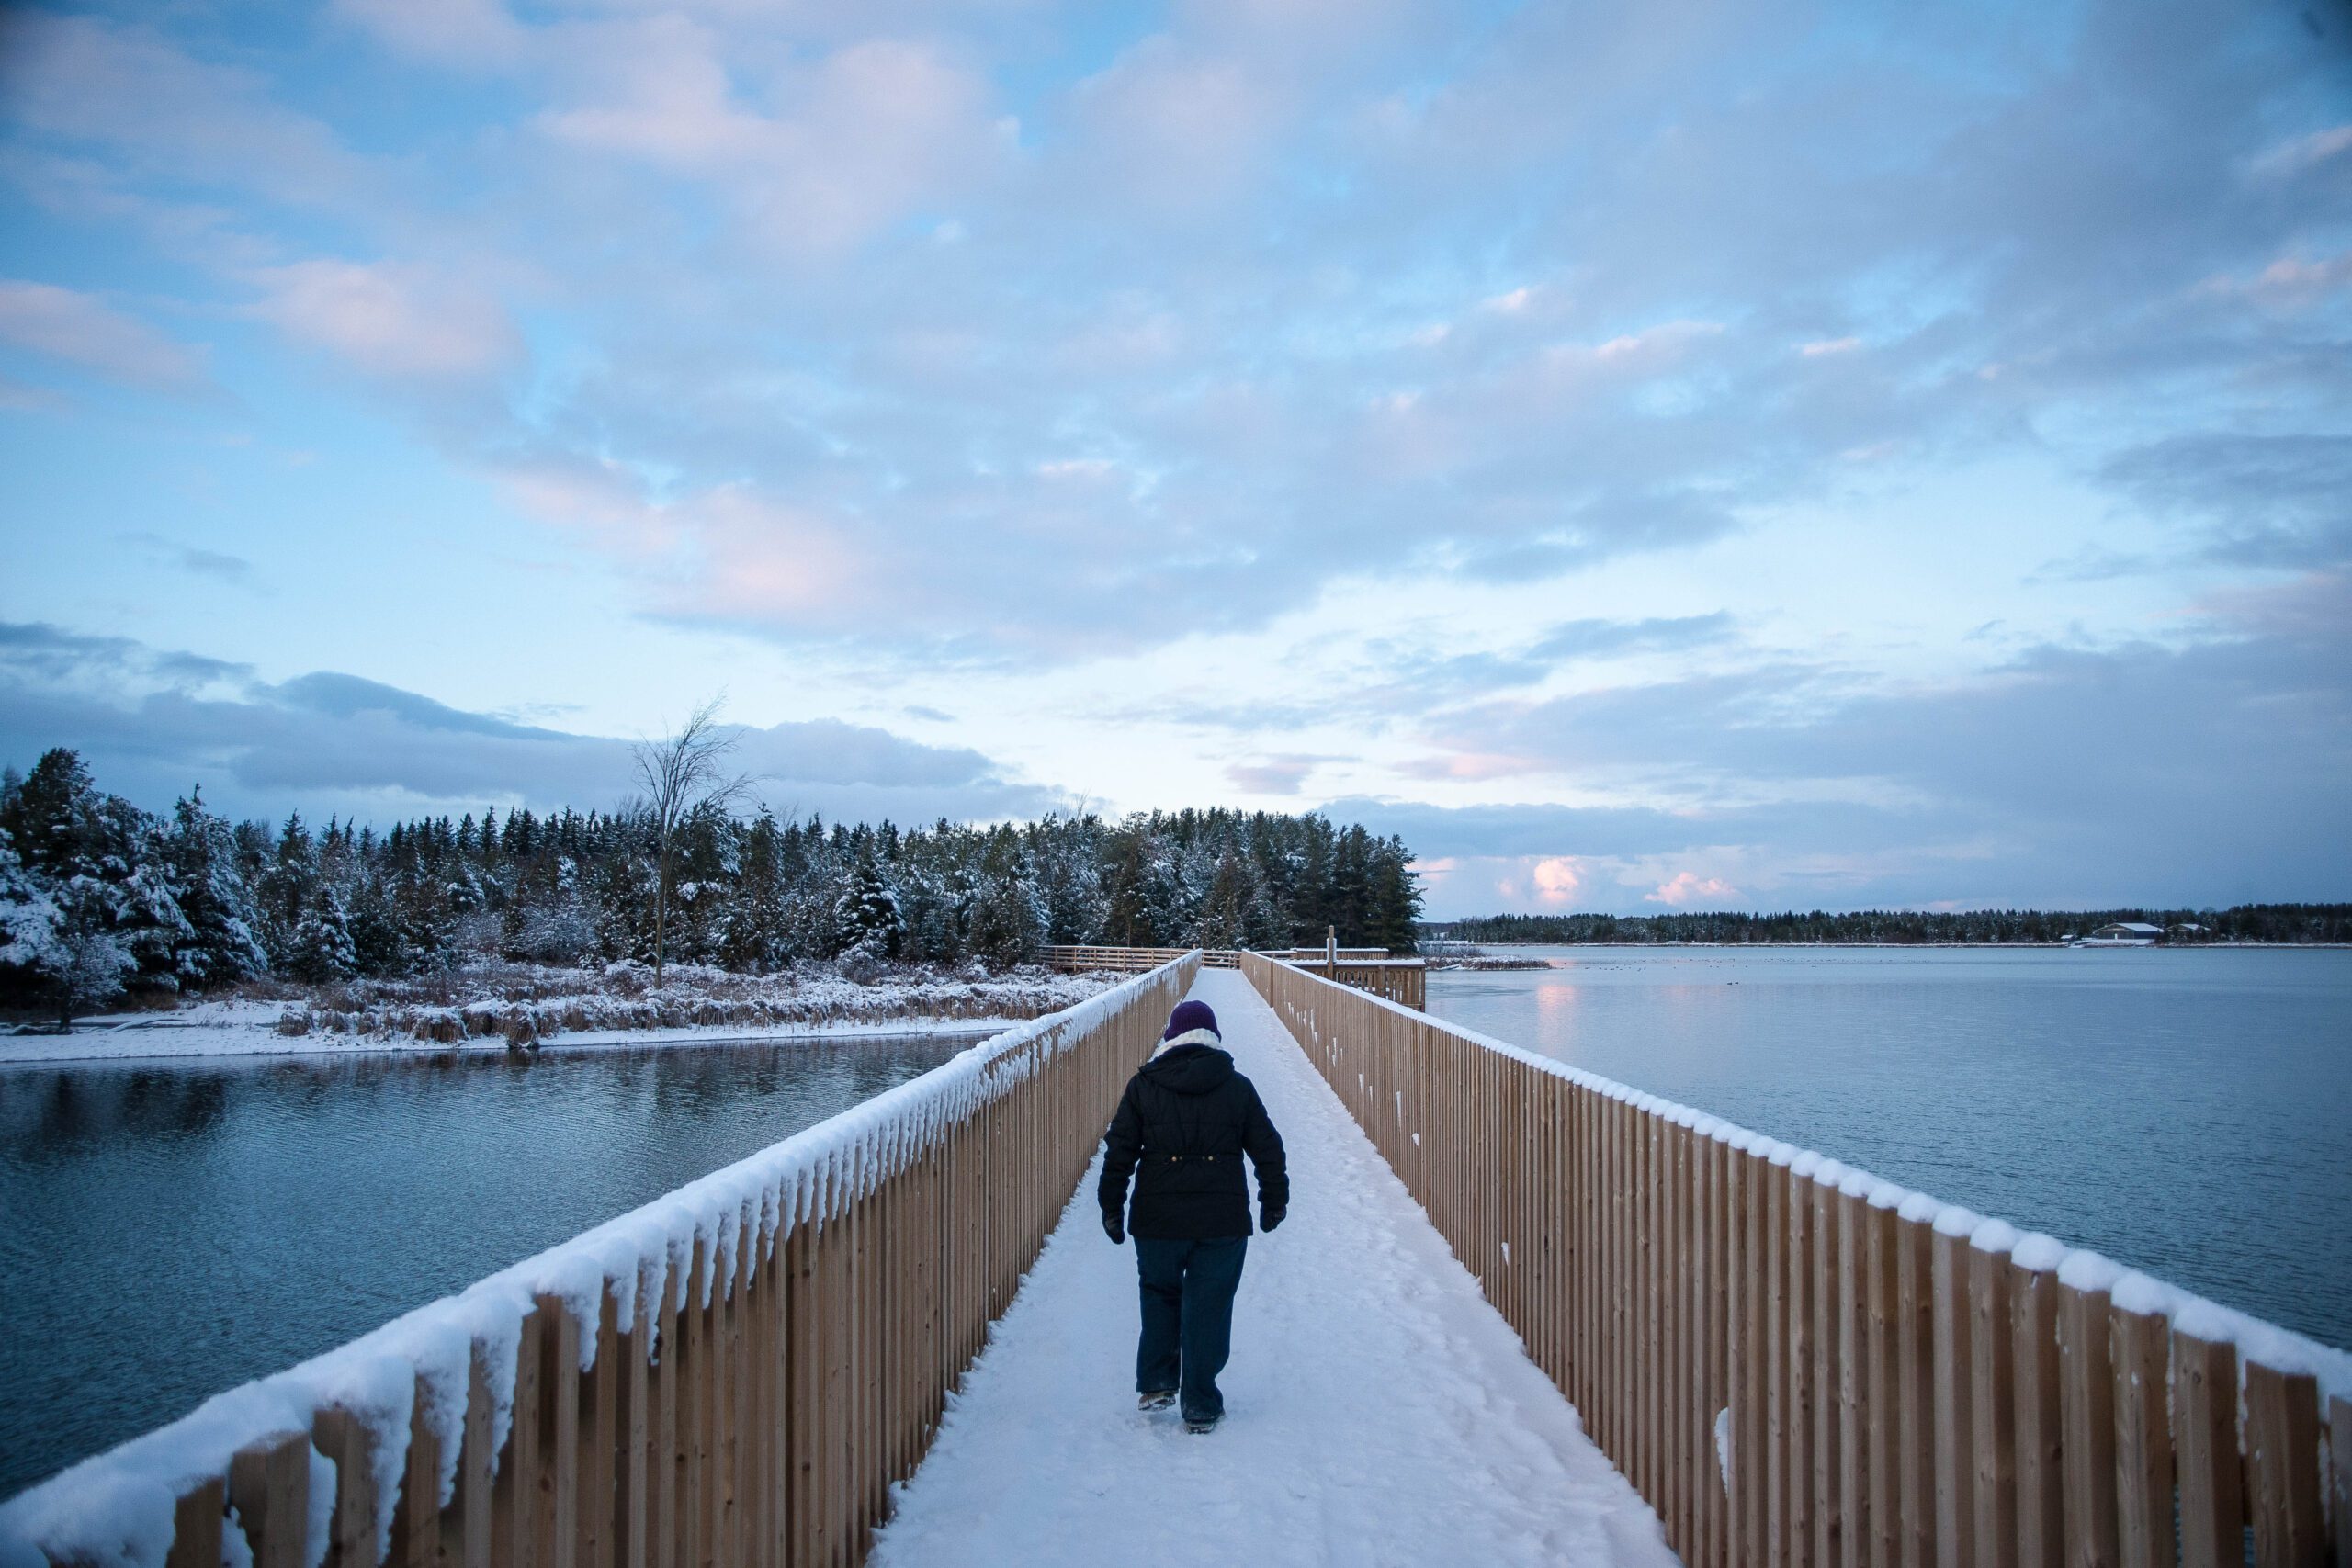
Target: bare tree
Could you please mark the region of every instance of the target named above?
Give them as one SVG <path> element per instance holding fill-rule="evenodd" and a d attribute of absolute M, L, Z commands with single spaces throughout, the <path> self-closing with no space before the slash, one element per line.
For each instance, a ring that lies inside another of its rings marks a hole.
<path fill-rule="evenodd" d="M 695 813 L 707 807 L 725 807 L 741 799 L 752 781 L 748 775 L 729 773 L 725 764 L 740 741 L 740 731 L 720 728 L 716 720 L 726 698 L 722 693 L 694 712 L 675 733 L 666 739 L 635 743 L 632 754 L 657 837 L 657 878 L 654 897 L 656 988 L 661 986 L 663 972 L 666 910 L 673 853 L 681 829 Z"/>

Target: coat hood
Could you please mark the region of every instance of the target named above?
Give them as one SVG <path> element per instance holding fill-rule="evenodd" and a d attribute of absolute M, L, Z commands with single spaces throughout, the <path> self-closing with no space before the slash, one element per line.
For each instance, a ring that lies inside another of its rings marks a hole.
<path fill-rule="evenodd" d="M 1221 1087 L 1235 1075 L 1233 1057 L 1223 1050 L 1204 1043 L 1177 1043 L 1158 1053 L 1138 1070 L 1159 1087 L 1190 1096 L 1204 1095 Z"/>

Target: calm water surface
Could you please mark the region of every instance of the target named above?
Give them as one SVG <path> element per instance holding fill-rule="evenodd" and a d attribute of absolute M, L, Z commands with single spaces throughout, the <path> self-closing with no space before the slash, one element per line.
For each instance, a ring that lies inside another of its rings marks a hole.
<path fill-rule="evenodd" d="M 860 1102 L 945 1061 L 973 1038 L 897 1038 L 409 1058 L 388 1056 L 0 1067 L 0 1496 L 190 1409 L 209 1394 L 318 1353 Z"/>
<path fill-rule="evenodd" d="M 1636 949 L 1522 949 L 1558 965 L 1542 972 L 1433 973 L 1428 998 L 1431 1014 L 1870 1169 L 1882 1177 L 2086 1247 L 2337 1347 L 2352 1347 L 2352 952 L 2340 950 Z"/>

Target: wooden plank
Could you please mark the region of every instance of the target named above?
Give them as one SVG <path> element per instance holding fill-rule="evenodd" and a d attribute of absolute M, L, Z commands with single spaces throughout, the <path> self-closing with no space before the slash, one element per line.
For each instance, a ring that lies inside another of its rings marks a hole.
<path fill-rule="evenodd" d="M 2171 1568 L 2176 1562 L 2174 1464 L 2168 1411 L 2168 1328 L 2162 1316 L 2117 1309 L 2110 1315 L 2117 1455 L 2119 1562 L 2126 1568 Z"/>
<path fill-rule="evenodd" d="M 227 1487 L 224 1478 L 213 1477 L 199 1482 L 176 1499 L 174 1511 L 174 1534 L 166 1554 L 164 1568 L 221 1568 Z"/>
<path fill-rule="evenodd" d="M 684 1495 L 681 1408 L 684 1392 L 684 1299 L 691 1288 L 687 1250 L 669 1252 L 661 1290 L 654 1303 L 657 1361 L 650 1371 L 649 1414 L 650 1423 L 648 1522 L 649 1537 L 647 1551 L 650 1568 L 678 1568 Z"/>
<path fill-rule="evenodd" d="M 2058 1280 L 2053 1271 L 2026 1269 L 2012 1259 L 2009 1266 L 2017 1465 L 2018 1561 L 2020 1568 L 2063 1568 L 2064 1550 L 2062 1383 L 2057 1318 Z"/>
<path fill-rule="evenodd" d="M 1812 1540 L 1813 1419 L 1810 1398 L 1812 1323 L 1809 1293 L 1812 1266 L 1811 1205 L 1804 1191 L 1811 1183 L 1792 1166 L 1781 1168 L 1785 1250 L 1781 1279 L 1786 1301 L 1783 1331 L 1776 1354 L 1783 1366 L 1784 1406 L 1783 1472 L 1780 1491 L 1784 1499 L 1782 1561 L 1798 1566 L 1809 1562 Z M 1808 1168 L 1818 1161 L 1805 1156 Z"/>
<path fill-rule="evenodd" d="M 2238 1437 L 2237 1355 L 2233 1344 L 2203 1340 L 2176 1331 L 2172 1337 L 2173 1414 L 2183 1568 L 2242 1568 L 2245 1556 L 2244 1462 Z"/>
<path fill-rule="evenodd" d="M 2335 1521 L 2335 1568 L 2352 1568 L 2352 1400 L 2334 1398 L 2329 1403 L 2329 1447 L 2331 1457 L 2331 1513 Z"/>
<path fill-rule="evenodd" d="M 2010 1289 L 2013 1267 L 2007 1253 L 1970 1246 L 1967 1258 L 1970 1312 L 1975 1562 L 1992 1568 L 2015 1562 L 2018 1551 L 2016 1342 Z"/>
<path fill-rule="evenodd" d="M 1936 1561 L 1955 1568 L 1968 1568 L 1975 1557 L 1973 1483 L 1976 1464 L 1973 1415 L 1973 1312 L 1969 1298 L 1968 1238 L 1938 1229 L 1931 1237 L 1931 1292 L 1934 1415 L 1931 1423 L 1934 1444 Z"/>
<path fill-rule="evenodd" d="M 1896 1375 L 1900 1390 L 1897 1426 L 1897 1506 L 1902 1568 L 1933 1568 L 1937 1562 L 1935 1445 L 1936 1376 L 1932 1235 L 1928 1223 L 1897 1214 L 1894 1239 L 1897 1294 Z"/>
<path fill-rule="evenodd" d="M 1734 1445 L 1733 1478 L 1741 1517 L 1742 1546 L 1738 1559 L 1749 1568 L 1761 1568 L 1769 1557 L 1766 1487 L 1768 1312 L 1765 1280 L 1768 1161 L 1751 1147 L 1740 1155 L 1744 1239 L 1734 1274 L 1740 1293 L 1743 1320 L 1739 1334 L 1740 1392 L 1736 1409 L 1737 1433 Z"/>
<path fill-rule="evenodd" d="M 2064 1493 L 2065 1560 L 2074 1568 L 2113 1568 L 2118 1561 L 2115 1441 L 2109 1297 L 2105 1291 L 2082 1291 L 2062 1281 L 2057 1285 Z"/>
<path fill-rule="evenodd" d="M 262 1439 L 237 1450 L 232 1458 L 227 1486 L 228 1503 L 234 1508 L 252 1551 L 253 1568 L 307 1568 L 311 1438 L 308 1433 L 293 1432 Z"/>
<path fill-rule="evenodd" d="M 1874 1522 L 1870 1487 L 1870 1423 L 1876 1414 L 1870 1381 L 1870 1294 L 1865 1250 L 1872 1214 L 1862 1194 L 1842 1191 L 1838 1198 L 1838 1295 L 1840 1324 L 1838 1378 L 1840 1496 L 1843 1519 L 1839 1568 L 1864 1568 L 1872 1550 Z"/>
<path fill-rule="evenodd" d="M 439 1555 L 439 1539 L 441 1443 L 428 1416 L 426 1385 L 421 1380 L 413 1384 L 408 1443 L 399 1496 L 395 1506 L 387 1562 L 401 1568 L 430 1568 Z"/>
<path fill-rule="evenodd" d="M 786 1483 L 785 1517 L 786 1562 L 796 1566 L 813 1562 L 812 1494 L 816 1479 L 813 1429 L 819 1341 L 812 1259 L 813 1221 L 803 1216 L 786 1237 L 786 1410 L 783 1431 Z M 960 1224 L 964 1190 L 960 1182 L 949 1189 L 958 1202 L 950 1226 Z"/>
<path fill-rule="evenodd" d="M 577 1534 L 576 1561 L 581 1568 L 616 1568 L 616 1497 L 620 1326 L 613 1289 L 607 1283 L 599 1288 L 594 1368 L 581 1379 L 577 1427 L 580 1433 L 580 1476 L 572 1518 Z"/>
<path fill-rule="evenodd" d="M 1812 1548 L 1805 1560 L 1823 1568 L 1834 1568 L 1843 1556 L 1841 1331 L 1846 1311 L 1842 1295 L 1840 1201 L 1835 1184 L 1822 1179 L 1834 1173 L 1824 1170 L 1806 1182 L 1811 1245 L 1809 1295 L 1812 1330 L 1808 1386 L 1812 1413 Z"/>
<path fill-rule="evenodd" d="M 774 1228 L 781 1215 L 772 1213 L 766 1217 L 771 1230 L 759 1263 L 760 1281 L 756 1318 L 759 1333 L 752 1373 L 759 1384 L 754 1420 L 758 1436 L 757 1472 L 754 1483 L 753 1562 L 775 1565 L 783 1562 L 781 1515 L 785 1487 L 781 1432 L 783 1410 L 783 1251 L 781 1232 Z"/>
<path fill-rule="evenodd" d="M 1692 1337 L 1695 1408 L 1692 1438 L 1694 1537 L 1688 1559 L 1712 1568 L 1723 1562 L 1718 1529 L 1722 1487 L 1713 1438 L 1714 1412 L 1721 1406 L 1720 1383 L 1716 1368 L 1717 1344 L 1722 1333 L 1716 1275 L 1716 1208 L 1718 1137 L 1692 1130 Z"/>
<path fill-rule="evenodd" d="M 477 1339 L 469 1349 L 468 1393 L 458 1472 L 456 1553 L 465 1568 L 491 1568 L 494 1545 L 495 1499 L 492 1372 L 490 1348 Z M 448 1544 L 450 1520 L 445 1518 L 444 1541 Z"/>
<path fill-rule="evenodd" d="M 2248 1487 L 2256 1568 L 2323 1568 L 2327 1557 L 2321 1508 L 2317 1381 L 2310 1375 L 2283 1373 L 2256 1361 L 2245 1363 L 2244 1396 L 2247 1424 Z"/>
<path fill-rule="evenodd" d="M 717 1481 L 713 1427 L 718 1353 L 713 1342 L 714 1303 L 718 1295 L 716 1236 L 698 1223 L 693 1243 L 686 1299 L 680 1312 L 680 1388 L 678 1449 L 681 1459 L 678 1527 L 680 1568 L 707 1568 L 715 1543 L 712 1539 L 713 1495 Z"/>
<path fill-rule="evenodd" d="M 1671 1342 L 1674 1349 L 1675 1423 L 1671 1466 L 1674 1482 L 1675 1547 L 1687 1559 L 1697 1557 L 1700 1538 L 1701 1483 L 1707 1473 L 1707 1446 L 1702 1436 L 1707 1421 L 1702 1374 L 1703 1335 L 1701 1315 L 1702 1247 L 1699 1236 L 1700 1140 L 1693 1127 L 1686 1122 L 1671 1126 L 1673 1242 Z"/>
<path fill-rule="evenodd" d="M 539 1336 L 538 1444 L 532 1522 L 537 1562 L 548 1568 L 577 1568 L 579 1500 L 581 1323 L 561 1297 L 543 1293 L 534 1298 L 534 1315 L 542 1325 Z"/>
<path fill-rule="evenodd" d="M 723 1219 L 712 1303 L 711 1399 L 709 1408 L 713 1472 L 704 1556 L 707 1564 L 730 1563 L 739 1560 L 741 1435 L 739 1426 L 741 1393 L 746 1385 L 741 1357 L 742 1302 L 741 1272 L 744 1256 L 741 1211 Z"/>
<path fill-rule="evenodd" d="M 651 1525 L 650 1505 L 651 1486 L 649 1461 L 653 1425 L 650 1412 L 652 1337 L 658 1315 L 651 1285 L 640 1276 L 628 1322 L 616 1345 L 616 1480 L 613 1517 L 616 1568 L 649 1568 Z"/>
<path fill-rule="evenodd" d="M 824 1325 L 824 1345 L 818 1362 L 823 1381 L 817 1405 L 815 1562 L 825 1564 L 847 1562 L 846 1478 L 842 1468 L 847 1433 L 849 1359 L 854 1352 L 846 1295 L 847 1208 L 837 1201 L 828 1204 L 829 1216 L 819 1235 L 817 1286 Z M 982 1247 L 973 1284 L 983 1323 L 994 1319 L 993 1269 L 985 1248 L 992 1237 L 994 1190 L 984 1187 L 975 1206 Z M 993 1104 L 983 1114 L 983 1168 L 993 1173 L 997 1168 L 998 1118 Z"/>
<path fill-rule="evenodd" d="M 1644 1298 L 1637 1379 L 1642 1391 L 1644 1438 L 1642 1450 L 1648 1497 L 1655 1510 L 1667 1513 L 1666 1359 L 1664 1219 L 1661 1207 L 1665 1186 L 1663 1120 L 1655 1112 L 1636 1108 L 1634 1112 L 1641 1136 L 1640 1190 L 1636 1217 L 1641 1235 L 1640 1276 Z"/>
<path fill-rule="evenodd" d="M 516 1359 L 508 1435 L 498 1466 L 492 1495 L 494 1561 L 500 1568 L 538 1568 L 541 1562 L 536 1505 L 539 1488 L 540 1451 L 539 1396 L 545 1320 L 535 1311 L 522 1319 Z"/>
<path fill-rule="evenodd" d="M 335 1467 L 335 1490 L 329 1519 L 326 1568 L 376 1568 L 376 1526 L 378 1490 L 374 1468 L 375 1439 L 365 1423 L 343 1407 L 326 1406 L 314 1411 L 311 1442 Z"/>

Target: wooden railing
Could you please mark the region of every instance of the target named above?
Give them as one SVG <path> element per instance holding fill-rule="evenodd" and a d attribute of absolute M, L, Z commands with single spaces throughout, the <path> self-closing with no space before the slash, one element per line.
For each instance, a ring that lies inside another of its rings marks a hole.
<path fill-rule="evenodd" d="M 1199 968 L 1196 955 L 1184 954 L 1077 1008 L 1024 1024 L 871 1101 L 313 1361 L 215 1398 L 182 1420 L 91 1460 L 0 1506 L 0 1562 L 135 1562 L 145 1568 L 220 1568 L 227 1532 L 241 1530 L 255 1568 L 362 1567 L 386 1560 L 413 1568 L 654 1568 L 857 1563 L 889 1497 L 928 1447 L 949 1392 L 977 1352 L 1082 1177 L 1124 1086 Z"/>
<path fill-rule="evenodd" d="M 1241 965 L 1617 1465 L 1654 1506 L 1683 1560 L 1713 1568 L 1971 1568 L 1977 1564 L 2079 1568 L 2352 1564 L 2352 1358 L 2054 1242 L 1895 1188 L 1837 1163 L 1379 1001 L 1298 967 L 1246 953 Z"/>
<path fill-rule="evenodd" d="M 1269 955 L 1278 960 L 1295 961 L 1340 983 L 1419 1010 L 1425 1007 L 1427 964 L 1419 958 L 1390 958 L 1385 949 L 1338 949 L 1335 964 L 1328 949 L 1293 949 Z M 1041 950 L 1047 965 L 1063 972 L 1135 972 L 1166 962 L 1182 950 L 1099 945 L 1056 945 Z M 1234 950 L 1207 950 L 1202 956 L 1206 967 L 1239 968 L 1242 953 Z"/>
<path fill-rule="evenodd" d="M 1179 958 L 1188 950 L 1159 947 L 1128 947 L 1101 944 L 1058 944 L 1040 949 L 1040 957 L 1051 968 L 1063 972 L 1107 971 L 1114 972 L 1136 972 L 1150 969 Z M 1229 950 L 1209 950 L 1203 953 L 1202 961 L 1206 967 L 1231 968 L 1238 966 L 1236 953 Z"/>

